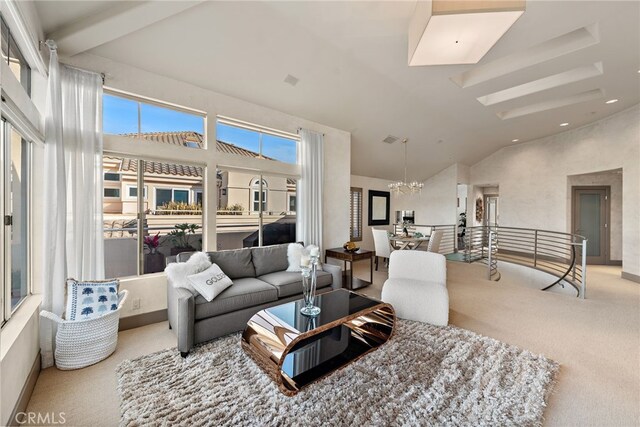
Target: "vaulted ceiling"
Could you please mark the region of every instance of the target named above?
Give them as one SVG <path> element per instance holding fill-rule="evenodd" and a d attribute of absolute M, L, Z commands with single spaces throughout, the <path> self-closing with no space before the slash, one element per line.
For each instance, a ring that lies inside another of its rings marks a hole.
<path fill-rule="evenodd" d="M 543 137 L 590 123 L 640 102 L 640 1 L 537 1 L 529 0 L 526 12 L 477 65 L 407 67 L 407 29 L 416 1 L 371 2 L 351 1 L 326 2 L 238 1 L 189 2 L 189 6 L 168 2 L 137 2 L 124 5 L 120 2 L 36 1 L 45 33 L 61 38 L 61 55 L 85 50 L 90 53 L 352 132 L 352 173 L 389 179 L 400 179 L 403 155 L 401 145 L 381 142 L 389 135 L 409 139 L 409 179 L 426 179 L 455 162 L 473 164 L 502 147 Z M 139 19 L 130 9 L 146 4 L 145 19 Z M 288 74 L 300 80 L 294 87 L 283 81 Z M 63 43 L 74 36 L 83 43 Z M 103 33 L 86 35 L 100 26 Z M 608 99 L 620 100 L 606 105 Z"/>

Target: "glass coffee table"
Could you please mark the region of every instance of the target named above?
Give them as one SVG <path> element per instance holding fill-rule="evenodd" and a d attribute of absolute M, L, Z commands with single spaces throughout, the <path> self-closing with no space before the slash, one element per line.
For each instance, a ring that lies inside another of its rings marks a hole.
<path fill-rule="evenodd" d="M 303 300 L 294 301 L 262 310 L 250 319 L 242 336 L 241 343 L 244 350 L 275 382 L 284 394 L 291 396 L 307 385 L 354 361 L 385 343 L 393 333 L 395 322 L 395 312 L 391 305 L 345 290 L 341 289 L 315 296 L 315 304 L 322 309 L 318 316 L 310 317 L 301 314 L 300 309 L 305 305 Z"/>

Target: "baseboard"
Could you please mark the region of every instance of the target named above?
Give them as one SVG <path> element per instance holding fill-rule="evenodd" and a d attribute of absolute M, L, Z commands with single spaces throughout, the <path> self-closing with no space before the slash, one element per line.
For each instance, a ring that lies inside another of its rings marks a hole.
<path fill-rule="evenodd" d="M 622 266 L 622 260 L 609 260 L 609 265 L 618 266 Z"/>
<path fill-rule="evenodd" d="M 621 276 L 624 279 L 640 283 L 640 275 L 638 275 L 622 271 Z"/>
<path fill-rule="evenodd" d="M 41 359 L 40 350 L 38 352 L 26 381 L 21 391 L 20 396 L 13 410 L 9 419 L 9 426 L 18 426 L 21 424 L 17 422 L 16 417 L 18 414 L 26 412 L 27 407 L 30 400 L 38 378 L 41 368 Z"/>
<path fill-rule="evenodd" d="M 119 323 L 119 330 L 121 331 L 135 328 L 151 324 L 156 323 L 162 322 L 168 320 L 168 313 L 167 309 L 160 310 L 137 315 L 120 318 Z"/>

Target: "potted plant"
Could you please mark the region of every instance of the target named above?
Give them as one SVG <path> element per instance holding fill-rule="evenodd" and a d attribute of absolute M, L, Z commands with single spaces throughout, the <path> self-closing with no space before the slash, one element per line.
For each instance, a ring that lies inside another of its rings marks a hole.
<path fill-rule="evenodd" d="M 459 214 L 458 233 L 458 248 L 463 248 L 465 247 L 465 243 L 464 238 L 466 231 L 466 214 L 467 213 L 463 212 Z"/>
<path fill-rule="evenodd" d="M 144 260 L 144 273 L 151 273 L 163 271 L 165 266 L 165 262 L 163 254 L 157 251 L 160 244 L 160 236 L 158 232 L 155 236 L 145 236 L 143 241 L 146 248 L 150 252 L 145 253 Z"/>
<path fill-rule="evenodd" d="M 200 225 L 184 223 L 174 225 L 174 229 L 168 235 L 172 242 L 171 255 L 176 255 L 182 252 L 189 252 L 194 251 L 197 249 L 190 244 L 190 235 L 195 235 L 196 231 L 202 227 Z"/>

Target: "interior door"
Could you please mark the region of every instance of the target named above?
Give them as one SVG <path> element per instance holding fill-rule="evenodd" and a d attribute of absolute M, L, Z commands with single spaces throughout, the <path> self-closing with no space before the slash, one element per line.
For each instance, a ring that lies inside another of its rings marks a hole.
<path fill-rule="evenodd" d="M 573 187 L 573 216 L 572 220 L 573 232 L 587 238 L 587 264 L 607 264 L 609 261 L 609 249 L 608 226 L 609 210 L 609 187 Z"/>
<path fill-rule="evenodd" d="M 495 195 L 485 196 L 485 226 L 491 227 L 492 229 L 498 227 L 498 220 L 499 216 L 498 211 L 498 203 L 499 197 Z"/>

